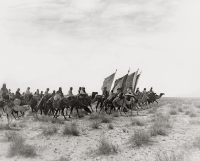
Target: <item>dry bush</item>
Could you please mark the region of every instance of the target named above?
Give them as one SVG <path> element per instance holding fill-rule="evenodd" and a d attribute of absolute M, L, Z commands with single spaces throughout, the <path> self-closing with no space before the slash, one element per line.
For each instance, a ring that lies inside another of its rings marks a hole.
<path fill-rule="evenodd" d="M 115 112 L 111 115 L 114 117 L 119 117 L 119 113 L 117 112 Z"/>
<path fill-rule="evenodd" d="M 49 125 L 51 126 L 44 127 L 44 130 L 43 128 L 42 134 L 47 135 L 52 135 L 56 133 L 57 133 L 58 129 L 58 127 L 54 125 Z"/>
<path fill-rule="evenodd" d="M 189 115 L 190 113 L 190 111 L 185 111 L 185 115 Z"/>
<path fill-rule="evenodd" d="M 16 140 L 15 139 L 15 137 L 19 137 L 19 134 L 15 132 L 11 131 L 7 132 L 6 131 L 5 135 L 9 142 L 10 141 Z"/>
<path fill-rule="evenodd" d="M 161 113 L 160 113 L 156 115 L 154 124 L 150 127 L 150 132 L 151 136 L 163 135 L 167 135 L 168 131 L 168 129 L 172 127 L 172 126 L 169 119 L 170 119 L 168 115 L 164 115 Z"/>
<path fill-rule="evenodd" d="M 100 119 L 101 117 L 101 122 L 104 123 L 108 123 L 112 122 L 112 119 L 114 119 L 110 116 L 105 115 L 101 115 Z"/>
<path fill-rule="evenodd" d="M 62 156 L 63 157 L 61 157 L 57 160 L 54 161 L 70 161 L 70 159 L 66 158 Z"/>
<path fill-rule="evenodd" d="M 108 129 L 114 129 L 114 127 L 112 123 L 109 123 L 108 125 Z"/>
<path fill-rule="evenodd" d="M 149 108 L 148 113 L 156 113 L 157 109 L 157 107 L 154 107 L 150 109 Z"/>
<path fill-rule="evenodd" d="M 0 124 L 0 130 L 4 130 L 5 128 L 6 127 L 2 124 Z"/>
<path fill-rule="evenodd" d="M 186 156 L 184 152 L 176 152 L 172 151 L 170 152 L 160 152 L 156 154 L 156 161 L 188 161 L 188 158 Z"/>
<path fill-rule="evenodd" d="M 65 122 L 64 121 L 57 118 L 58 119 L 53 119 L 52 117 L 51 122 L 51 123 L 56 124 L 64 124 Z"/>
<path fill-rule="evenodd" d="M 95 120 L 100 118 L 101 117 L 97 114 L 91 114 L 89 118 L 91 120 Z"/>
<path fill-rule="evenodd" d="M 190 124 L 200 124 L 200 120 L 190 120 Z"/>
<path fill-rule="evenodd" d="M 91 125 L 92 128 L 95 129 L 99 129 L 100 127 L 100 122 L 96 121 L 93 121 Z"/>
<path fill-rule="evenodd" d="M 107 139 L 103 137 L 100 141 L 99 145 L 98 146 L 98 151 L 99 155 L 107 155 L 115 153 L 118 153 L 119 151 L 119 147 L 116 145 L 109 143 Z"/>
<path fill-rule="evenodd" d="M 8 156 L 11 157 L 19 155 L 26 157 L 33 157 L 37 155 L 36 153 L 36 149 L 35 146 L 30 145 L 26 144 L 25 145 L 25 140 L 22 136 L 18 135 L 17 136 L 13 138 L 11 145 L 8 152 Z"/>
<path fill-rule="evenodd" d="M 178 111 L 180 112 L 184 112 L 183 111 L 182 107 L 178 107 Z"/>
<path fill-rule="evenodd" d="M 42 115 L 41 117 L 35 116 L 34 117 L 35 122 L 36 121 L 45 122 L 51 122 L 52 117 L 51 119 L 51 117 Z"/>
<path fill-rule="evenodd" d="M 131 125 L 135 125 L 134 126 L 136 125 L 141 126 L 145 126 L 146 122 L 145 121 L 140 119 L 134 118 L 135 119 L 131 119 Z"/>
<path fill-rule="evenodd" d="M 196 137 L 193 143 L 194 147 L 199 148 L 200 150 L 200 136 L 199 136 L 197 137 Z"/>
<path fill-rule="evenodd" d="M 63 132 L 63 135 L 68 135 L 79 136 L 80 134 L 80 132 L 77 127 L 76 123 L 72 123 L 69 125 L 65 125 Z"/>
<path fill-rule="evenodd" d="M 13 123 L 11 123 L 10 126 L 13 127 L 17 127 L 17 123 L 15 122 Z"/>
<path fill-rule="evenodd" d="M 150 139 L 150 133 L 144 130 L 143 130 L 138 129 L 134 131 L 134 135 L 131 136 L 130 141 L 130 142 L 132 146 L 136 146 L 140 147 L 138 146 L 149 144 L 151 142 Z"/>
<path fill-rule="evenodd" d="M 192 117 L 196 117 L 197 116 L 193 111 L 191 112 L 190 112 L 189 116 Z"/>
<path fill-rule="evenodd" d="M 171 108 L 169 112 L 171 115 L 176 115 L 177 114 L 177 110 L 172 108 Z"/>

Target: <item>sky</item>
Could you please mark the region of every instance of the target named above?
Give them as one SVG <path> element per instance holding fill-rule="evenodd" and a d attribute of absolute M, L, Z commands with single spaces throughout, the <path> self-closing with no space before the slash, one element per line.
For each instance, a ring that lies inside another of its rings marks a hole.
<path fill-rule="evenodd" d="M 116 78 L 121 77 L 127 73 L 130 67 L 130 73 L 134 72 L 138 69 L 142 73 L 137 86 L 142 90 L 146 87 L 148 91 L 152 86 L 156 93 L 164 93 L 168 97 L 200 97 L 200 76 L 199 72 L 200 66 L 200 0 L 80 0 L 10 0 L 8 1 L 0 1 L 0 67 L 1 71 L 0 80 L 0 85 L 6 83 L 8 88 L 15 92 L 18 87 L 23 91 L 30 86 L 33 93 L 38 89 L 45 91 L 47 87 L 52 91 L 62 87 L 64 93 L 67 93 L 70 87 L 74 87 L 74 94 L 76 94 L 80 86 L 84 86 L 88 93 L 96 91 L 101 93 L 101 87 L 105 78 L 113 73 L 117 68 Z"/>

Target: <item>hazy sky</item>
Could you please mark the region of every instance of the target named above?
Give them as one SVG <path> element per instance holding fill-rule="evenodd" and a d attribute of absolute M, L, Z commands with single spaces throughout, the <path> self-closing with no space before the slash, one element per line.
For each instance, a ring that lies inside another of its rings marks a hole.
<path fill-rule="evenodd" d="M 48 87 L 52 90 L 62 87 L 65 94 L 71 85 L 73 87 L 76 94 L 79 86 L 85 86 L 88 93 L 95 91 L 100 91 L 104 78 L 113 73 L 118 68 L 116 79 L 126 74 L 129 67 L 132 73 L 139 68 L 142 72 L 138 85 L 142 89 L 146 87 L 148 89 L 152 86 L 157 93 L 163 92 L 168 96 L 200 96 L 200 76 L 199 72 L 200 66 L 200 0 L 18 0 L 0 1 L 0 64 L 1 72 L 0 83 L 6 82 L 8 88 L 15 92 L 19 86 L 23 92 L 30 85 L 32 93 L 38 88 L 43 91 Z"/>

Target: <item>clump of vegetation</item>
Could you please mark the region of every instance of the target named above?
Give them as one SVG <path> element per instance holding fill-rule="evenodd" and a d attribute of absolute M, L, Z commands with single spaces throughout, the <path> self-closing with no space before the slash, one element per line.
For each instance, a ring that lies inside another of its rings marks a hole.
<path fill-rule="evenodd" d="M 100 127 L 100 122 L 96 121 L 94 121 L 93 123 L 92 121 L 91 127 L 94 129 L 99 129 Z"/>
<path fill-rule="evenodd" d="M 0 130 L 4 130 L 5 128 L 6 127 L 2 124 L 0 124 Z"/>
<path fill-rule="evenodd" d="M 19 137 L 19 134 L 15 132 L 11 131 L 7 132 L 6 131 L 5 135 L 9 142 L 10 141 L 16 140 L 15 139 L 15 137 Z"/>
<path fill-rule="evenodd" d="M 189 116 L 192 117 L 196 117 L 197 116 L 194 112 L 190 112 Z"/>
<path fill-rule="evenodd" d="M 196 137 L 193 143 L 194 147 L 199 148 L 200 150 L 200 136 L 199 136 L 197 137 Z"/>
<path fill-rule="evenodd" d="M 169 112 L 170 115 L 177 115 L 177 110 L 173 108 L 171 108 Z"/>
<path fill-rule="evenodd" d="M 57 133 L 58 129 L 58 127 L 54 125 L 52 125 L 50 126 L 44 127 L 44 128 L 42 132 L 44 135 L 52 135 L 56 133 Z"/>
<path fill-rule="evenodd" d="M 157 109 L 158 108 L 154 107 L 148 110 L 150 111 L 147 112 L 152 113 L 156 113 Z"/>
<path fill-rule="evenodd" d="M 107 155 L 115 153 L 118 153 L 119 151 L 119 147 L 116 145 L 109 143 L 107 139 L 103 137 L 100 141 L 99 145 L 98 146 L 98 153 L 101 155 Z"/>
<path fill-rule="evenodd" d="M 131 124 L 135 126 L 135 125 L 140 126 L 145 126 L 145 124 L 146 124 L 144 120 L 138 119 L 134 118 L 136 119 L 131 119 Z"/>
<path fill-rule="evenodd" d="M 108 123 L 112 122 L 112 117 L 105 115 L 101 115 L 101 122 L 104 123 Z"/>
<path fill-rule="evenodd" d="M 108 126 L 108 128 L 112 130 L 113 128 L 114 130 L 114 127 L 112 123 L 109 123 Z"/>
<path fill-rule="evenodd" d="M 91 114 L 89 118 L 91 120 L 95 120 L 99 119 L 100 116 L 97 114 Z"/>
<path fill-rule="evenodd" d="M 115 112 L 111 115 L 114 117 L 119 117 L 119 113 L 117 112 Z"/>
<path fill-rule="evenodd" d="M 186 153 L 180 152 L 181 153 L 176 153 L 173 151 L 169 152 L 168 153 L 166 152 L 159 152 L 156 156 L 156 161 L 188 161 L 188 159 L 185 154 Z"/>
<path fill-rule="evenodd" d="M 25 139 L 20 135 L 16 135 L 18 136 L 13 137 L 11 145 L 8 152 L 8 156 L 11 157 L 19 155 L 26 157 L 33 157 L 37 155 L 36 153 L 36 149 L 35 146 L 30 145 L 26 144 L 25 143 Z"/>
<path fill-rule="evenodd" d="M 64 121 L 63 121 L 59 119 L 53 119 L 52 118 L 51 123 L 56 124 L 64 124 Z"/>
<path fill-rule="evenodd" d="M 57 160 L 55 161 L 70 161 L 70 159 L 66 158 L 62 156 L 63 157 L 61 157 Z"/>
<path fill-rule="evenodd" d="M 79 131 L 76 123 L 74 123 L 76 122 L 72 123 L 69 125 L 65 125 L 63 132 L 63 135 L 68 135 L 79 136 L 80 135 L 80 131 Z"/>
<path fill-rule="evenodd" d="M 144 130 L 139 129 L 134 131 L 134 135 L 132 137 L 131 135 L 130 142 L 132 146 L 135 146 L 140 147 L 138 146 L 149 144 L 151 142 L 150 139 L 150 134 L 149 132 Z"/>
<path fill-rule="evenodd" d="M 155 121 L 154 123 L 150 128 L 150 132 L 151 136 L 163 135 L 167 135 L 168 129 L 172 127 L 172 126 L 169 120 L 169 116 L 167 115 L 159 114 L 155 117 Z"/>
<path fill-rule="evenodd" d="M 176 115 L 177 114 L 177 110 L 172 108 L 171 108 L 169 112 L 171 115 Z"/>
<path fill-rule="evenodd" d="M 185 111 L 185 115 L 189 115 L 190 113 L 190 111 Z"/>
<path fill-rule="evenodd" d="M 183 111 L 182 107 L 179 107 L 178 110 L 179 112 L 183 112 Z"/>

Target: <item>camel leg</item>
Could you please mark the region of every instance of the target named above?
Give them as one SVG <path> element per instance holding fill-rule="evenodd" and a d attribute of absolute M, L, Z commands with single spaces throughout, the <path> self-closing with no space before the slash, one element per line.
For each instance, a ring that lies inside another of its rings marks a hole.
<path fill-rule="evenodd" d="M 79 111 L 78 113 L 78 107 L 76 107 L 77 114 L 80 119 Z"/>
<path fill-rule="evenodd" d="M 71 106 L 70 115 L 69 113 L 69 118 L 71 118 L 71 115 L 73 111 L 74 106 Z"/>
<path fill-rule="evenodd" d="M 100 102 L 98 101 L 97 100 L 96 111 L 97 113 L 97 109 Z"/>

